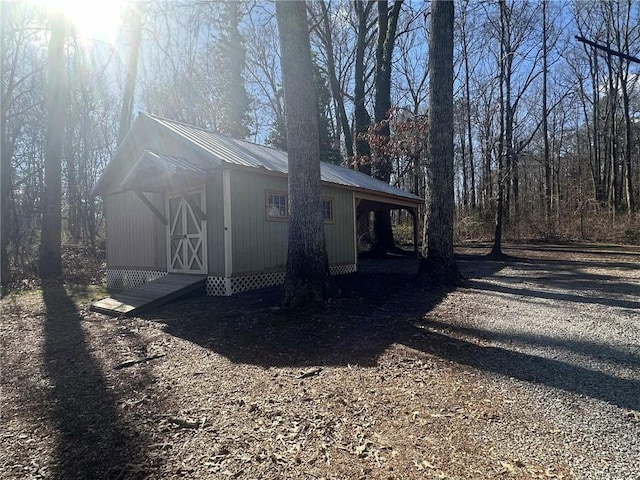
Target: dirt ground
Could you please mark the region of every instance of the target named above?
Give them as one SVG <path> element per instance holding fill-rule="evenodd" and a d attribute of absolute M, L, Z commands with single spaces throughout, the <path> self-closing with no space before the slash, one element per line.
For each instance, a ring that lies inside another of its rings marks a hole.
<path fill-rule="evenodd" d="M 331 478 L 393 479 L 400 478 L 603 478 L 640 479 L 640 247 L 509 245 L 504 251 L 512 256 L 502 261 L 488 260 L 486 245 L 469 245 L 458 249 L 458 262 L 467 282 L 456 290 L 427 286 L 404 268 L 381 274 L 371 269 L 336 279 L 343 294 L 322 313 L 290 314 L 277 308 L 280 291 L 275 288 L 225 298 L 195 297 L 176 302 L 137 318 L 111 318 L 88 311 L 89 303 L 104 293 L 99 287 L 50 287 L 1 299 L 1 416 L 0 479 Z"/>

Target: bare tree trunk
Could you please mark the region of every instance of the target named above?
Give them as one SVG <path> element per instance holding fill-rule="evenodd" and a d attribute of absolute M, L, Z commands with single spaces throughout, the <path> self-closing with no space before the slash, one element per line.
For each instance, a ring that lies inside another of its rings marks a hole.
<path fill-rule="evenodd" d="M 436 0 L 431 2 L 431 27 L 429 41 L 430 118 L 428 136 L 427 200 L 425 222 L 425 237 L 426 257 L 421 261 L 420 271 L 441 282 L 454 283 L 461 277 L 455 262 L 453 239 L 454 197 L 454 175 L 453 164 L 454 142 L 453 103 L 453 41 L 454 3 L 446 0 Z"/>
<path fill-rule="evenodd" d="M 491 168 L 493 135 L 491 129 L 491 116 L 487 113 L 484 120 L 482 130 L 483 139 L 482 140 L 482 180 L 483 186 L 482 190 L 483 198 L 483 210 L 490 210 L 493 199 L 493 186 Z"/>
<path fill-rule="evenodd" d="M 465 73 L 465 97 L 467 145 L 468 153 L 468 162 L 470 177 L 470 200 L 471 210 L 475 212 L 476 206 L 476 187 L 473 142 L 473 138 L 471 112 L 471 93 L 469 65 L 469 57 L 467 37 L 466 14 L 466 10 L 468 6 L 468 0 L 464 4 L 461 23 L 462 27 L 462 40 L 463 54 Z"/>
<path fill-rule="evenodd" d="M 60 277 L 62 273 L 61 250 L 61 171 L 64 130 L 65 106 L 65 54 L 64 50 L 65 36 L 65 19 L 59 14 L 54 14 L 51 23 L 51 33 L 48 50 L 47 109 L 47 147 L 45 163 L 44 190 L 42 200 L 42 228 L 40 248 L 39 270 L 41 279 L 54 279 Z"/>
<path fill-rule="evenodd" d="M 288 240 L 288 252 L 284 292 L 284 305 L 293 308 L 311 304 L 322 304 L 329 294 L 329 268 L 325 243 L 321 188 L 318 116 L 316 95 L 313 79 L 313 72 L 305 2 L 276 2 L 276 11 L 281 49 L 281 63 L 284 87 L 287 131 L 290 218 Z"/>
<path fill-rule="evenodd" d="M 367 140 L 361 137 L 368 132 L 367 131 L 371 123 L 371 118 L 365 107 L 366 74 L 364 61 L 365 51 L 367 45 L 368 23 L 370 12 L 374 2 L 367 0 L 354 0 L 354 7 L 358 21 L 354 67 L 354 128 L 355 154 L 359 157 L 368 157 L 370 154 L 370 148 Z M 359 164 L 358 169 L 368 174 L 372 172 L 368 161 L 364 164 Z"/>
<path fill-rule="evenodd" d="M 11 274 L 8 251 L 10 223 L 9 219 L 12 182 L 12 173 L 11 162 L 12 152 L 9 145 L 8 124 L 7 120 L 9 101 L 12 96 L 12 90 L 14 82 L 14 68 L 9 72 L 3 71 L 2 93 L 0 117 L 0 297 L 8 292 L 8 288 L 11 278 Z M 5 10 L 0 21 L 0 67 L 4 68 L 6 55 L 6 26 L 9 13 L 6 5 L 4 5 Z"/>
<path fill-rule="evenodd" d="M 461 131 L 459 132 L 460 142 L 461 174 L 462 172 L 462 196 L 463 208 L 462 210 L 466 213 L 469 209 L 469 189 L 468 185 L 467 162 L 466 130 L 466 126 L 461 126 Z"/>
<path fill-rule="evenodd" d="M 609 150 L 610 182 L 609 198 L 610 206 L 615 210 L 619 209 L 621 202 L 622 183 L 620 177 L 620 164 L 618 144 L 617 119 L 617 86 L 614 80 L 613 58 L 608 54 L 607 59 L 608 80 L 609 92 L 608 96 L 609 100 L 609 108 L 608 115 L 609 121 L 608 142 Z"/>
<path fill-rule="evenodd" d="M 142 14 L 143 2 L 131 2 L 130 37 L 130 50 L 127 65 L 126 77 L 119 125 L 118 144 L 122 142 L 130 127 L 135 97 L 135 90 L 137 78 L 138 61 L 141 47 L 142 29 Z"/>
<path fill-rule="evenodd" d="M 594 142 L 594 178 L 596 199 L 601 205 L 605 205 L 606 195 L 605 175 L 603 171 L 602 158 L 602 145 L 601 138 L 602 134 L 600 126 L 600 109 L 598 73 L 598 61 L 597 52 L 594 48 L 593 55 L 593 63 L 591 75 L 592 79 L 593 120 Z"/>
<path fill-rule="evenodd" d="M 360 171 L 371 175 L 371 166 L 369 158 L 371 151 L 368 141 L 364 137 L 371 123 L 371 118 L 365 106 L 366 77 L 365 64 L 365 52 L 367 45 L 368 27 L 370 12 L 375 2 L 369 0 L 354 0 L 354 8 L 357 20 L 357 32 L 354 65 L 354 123 L 353 127 L 354 137 L 354 146 L 356 161 L 356 168 Z M 364 213 L 358 216 L 357 225 L 357 233 L 369 236 L 370 222 L 368 213 Z"/>
<path fill-rule="evenodd" d="M 628 90 L 628 83 L 626 75 L 621 82 L 623 98 L 623 105 L 625 121 L 625 147 L 624 166 L 625 188 L 625 194 L 627 202 L 627 211 L 630 216 L 635 209 L 634 200 L 633 178 L 631 149 L 633 148 L 632 129 L 631 127 L 632 123 L 630 112 L 630 102 Z M 628 75 L 628 70 L 625 74 Z"/>
<path fill-rule="evenodd" d="M 322 37 L 327 59 L 327 69 L 331 91 L 336 107 L 336 113 L 344 138 L 345 150 L 348 158 L 351 159 L 354 154 L 353 136 L 350 128 L 350 124 L 347 116 L 343 96 L 337 76 L 334 58 L 333 38 L 330 24 L 329 23 L 329 13 L 326 5 L 325 0 L 319 2 L 322 12 L 323 33 Z"/>
<path fill-rule="evenodd" d="M 495 219 L 494 240 L 491 252 L 491 256 L 496 257 L 500 257 L 504 255 L 501 248 L 503 230 L 504 210 L 504 200 L 505 182 L 504 161 L 505 123 L 505 112 L 507 108 L 504 97 L 506 70 L 506 59 L 507 51 L 505 38 L 506 36 L 506 20 L 504 16 L 504 4 L 503 0 L 500 3 L 500 28 L 501 32 L 500 51 L 500 76 L 499 80 L 500 100 L 500 130 L 498 143 L 497 162 L 497 193 Z"/>
<path fill-rule="evenodd" d="M 400 8 L 402 4 L 402 0 L 396 0 L 393 5 L 391 11 L 389 11 L 388 1 L 378 1 L 378 32 L 376 52 L 375 93 L 375 122 L 381 122 L 386 120 L 391 106 L 391 80 L 392 58 L 395 41 L 397 24 Z M 386 122 L 376 133 L 379 135 L 389 136 L 389 126 Z M 380 176 L 387 174 L 386 169 L 380 172 Z"/>
<path fill-rule="evenodd" d="M 7 294 L 11 277 L 11 272 L 8 253 L 10 226 L 10 206 L 12 183 L 11 152 L 7 141 L 9 136 L 6 134 L 7 124 L 4 108 L 1 114 L 0 130 L 1 128 L 0 153 L 0 258 L 0 296 Z"/>
<path fill-rule="evenodd" d="M 624 64 L 621 57 L 618 63 L 618 77 L 620 82 L 623 104 L 623 110 L 625 133 L 625 143 L 624 156 L 622 164 L 623 169 L 622 174 L 624 186 L 624 196 L 626 200 L 627 215 L 631 216 L 634 209 L 634 205 L 633 198 L 634 194 L 633 189 L 631 151 L 633 145 L 632 134 L 632 123 L 630 111 L 630 102 L 628 85 L 629 73 L 629 62 L 627 59 Z M 624 12 L 623 27 L 619 27 L 615 29 L 616 39 L 616 45 L 619 52 L 628 54 L 629 46 L 629 28 L 631 13 L 631 1 L 627 0 Z M 621 14 L 616 16 L 620 18 Z"/>
<path fill-rule="evenodd" d="M 389 125 L 386 121 L 391 107 L 391 81 L 392 57 L 396 34 L 397 23 L 402 0 L 395 0 L 390 12 L 387 1 L 378 1 L 378 32 L 376 54 L 375 85 L 375 98 L 374 107 L 375 121 L 378 126 L 375 133 L 378 137 L 390 137 L 390 130 Z M 374 231 L 374 249 L 379 252 L 387 252 L 395 249 L 390 214 L 389 210 L 380 210 L 375 212 Z M 376 158 L 372 163 L 371 176 L 387 183 L 391 181 L 392 161 L 383 153 L 381 158 Z"/>
<path fill-rule="evenodd" d="M 66 224 L 67 230 L 71 237 L 72 242 L 75 244 L 79 243 L 81 235 L 80 206 L 80 196 L 78 186 L 78 171 L 74 154 L 73 138 L 67 134 L 67 146 L 65 154 L 66 168 L 67 200 L 68 208 Z"/>
<path fill-rule="evenodd" d="M 543 46 L 543 81 L 542 102 L 544 154 L 545 190 L 545 212 L 546 232 L 548 236 L 552 229 L 551 212 L 552 201 L 551 182 L 551 163 L 549 147 L 548 124 L 548 107 L 547 103 L 548 89 L 548 57 L 547 40 L 548 36 L 547 23 L 547 6 L 548 0 L 542 0 L 542 10 L 543 30 L 542 34 Z"/>
<path fill-rule="evenodd" d="M 504 132 L 503 147 L 505 151 L 505 173 L 504 178 L 505 182 L 504 215 L 504 219 L 507 224 L 510 220 L 512 201 L 516 204 L 517 198 L 517 176 L 515 172 L 517 168 L 516 162 L 514 158 L 513 139 L 513 132 L 514 110 L 511 102 L 513 51 L 511 40 L 512 16 L 512 11 L 507 7 L 506 2 L 503 0 L 499 2 L 504 35 L 501 37 L 504 44 L 504 67 L 503 73 L 504 85 L 505 121 Z"/>

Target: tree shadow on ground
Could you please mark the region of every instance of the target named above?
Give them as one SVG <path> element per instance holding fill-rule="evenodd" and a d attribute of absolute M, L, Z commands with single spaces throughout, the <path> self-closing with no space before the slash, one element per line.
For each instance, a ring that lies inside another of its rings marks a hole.
<path fill-rule="evenodd" d="M 509 250 L 523 250 L 559 253 L 576 254 L 590 254 L 605 255 L 626 256 L 635 257 L 640 256 L 640 247 L 632 245 L 627 245 L 623 246 L 617 245 L 595 244 L 591 245 L 578 245 L 570 243 L 565 245 L 559 244 L 524 245 L 510 244 L 508 247 Z"/>
<path fill-rule="evenodd" d="M 450 290 L 441 289 L 425 292 L 419 306 L 403 305 L 403 294 L 415 280 L 415 275 L 387 274 L 382 277 L 376 274 L 353 274 L 341 276 L 336 282 L 342 293 L 341 297 L 331 302 L 325 312 L 287 312 L 277 307 L 282 297 L 281 288 L 274 287 L 227 297 L 191 298 L 188 310 L 182 305 L 171 305 L 162 312 L 146 316 L 151 320 L 158 320 L 166 324 L 166 332 L 220 353 L 236 363 L 256 364 L 266 367 L 301 367 L 317 365 L 334 366 L 351 365 L 374 366 L 379 356 L 397 337 L 396 329 L 410 312 L 418 313 L 418 308 L 433 308 Z"/>
<path fill-rule="evenodd" d="M 55 473 L 53 478 L 82 479 L 143 478 L 142 472 L 136 472 L 136 465 L 142 464 L 142 441 L 135 438 L 135 433 L 127 430 L 118 413 L 114 395 L 109 388 L 98 364 L 87 346 L 87 341 L 81 325 L 81 315 L 61 284 L 48 284 L 42 287 L 46 313 L 45 323 L 44 371 L 52 385 L 52 419 L 59 433 L 56 456 L 52 469 Z"/>
<path fill-rule="evenodd" d="M 476 290 L 501 293 L 507 295 L 530 297 L 530 298 L 569 302 L 581 304 L 592 304 L 623 308 L 631 310 L 638 310 L 640 316 L 640 301 L 615 298 L 617 288 L 638 289 L 632 284 L 609 285 L 603 288 L 596 297 L 593 292 L 599 290 L 598 286 L 592 281 L 585 280 L 582 286 L 578 283 L 572 283 L 573 287 L 568 285 L 562 286 L 568 280 L 562 280 L 555 278 L 549 278 L 541 281 L 556 288 L 569 288 L 573 293 L 552 292 L 534 288 L 530 286 L 509 286 L 477 281 L 468 282 L 467 286 Z"/>
<path fill-rule="evenodd" d="M 449 335 L 418 328 L 417 332 L 403 339 L 402 343 L 421 352 L 438 356 L 457 363 L 500 375 L 524 381 L 543 385 L 607 402 L 625 409 L 640 410 L 640 382 L 557 360 L 524 353 L 501 347 L 487 347 Z M 544 340 L 540 343 L 544 345 Z"/>
<path fill-rule="evenodd" d="M 500 285 L 481 281 L 487 277 L 491 277 L 496 269 L 489 266 L 493 261 L 472 255 L 462 255 L 463 261 L 476 266 L 467 271 L 468 287 L 483 291 L 550 300 L 567 301 L 582 304 L 595 304 L 636 310 L 640 308 L 640 285 L 636 282 L 622 281 L 618 271 L 638 272 L 639 267 L 633 259 L 628 262 L 586 261 L 580 261 L 564 259 L 549 259 L 513 257 L 496 262 L 504 266 L 508 264 L 527 275 L 499 277 Z M 591 254 L 593 258 L 598 258 L 600 254 Z"/>
<path fill-rule="evenodd" d="M 602 343 L 590 341 L 555 337 L 547 335 L 538 335 L 522 332 L 505 332 L 481 328 L 458 325 L 429 318 L 425 318 L 416 325 L 432 333 L 437 333 L 466 339 L 474 343 L 480 343 L 495 342 L 509 345 L 514 347 L 523 346 L 551 348 L 559 352 L 567 352 L 595 358 L 610 364 L 614 364 L 621 367 L 635 368 L 640 365 L 640 354 Z"/>
<path fill-rule="evenodd" d="M 165 323 L 167 332 L 200 345 L 226 357 L 233 362 L 272 367 L 338 366 L 355 365 L 366 367 L 376 366 L 380 356 L 393 344 L 402 344 L 424 353 L 489 372 L 543 385 L 605 401 L 623 408 L 640 410 L 640 382 L 570 363 L 520 352 L 508 347 L 486 347 L 479 341 L 481 332 L 439 332 L 424 317 L 454 289 L 429 286 L 413 275 L 363 273 L 339 277 L 338 283 L 344 295 L 321 313 L 287 313 L 272 309 L 280 297 L 279 289 L 268 289 L 227 298 L 202 298 L 184 315 L 184 306 L 173 305 L 154 318 Z M 584 301 L 583 297 L 570 294 L 551 294 L 534 288 L 516 289 L 472 280 L 466 283 L 467 288 L 500 292 L 518 297 L 544 298 L 577 302 Z M 509 264 L 510 260 L 492 261 L 485 258 L 464 257 L 459 262 L 463 273 L 490 277 Z M 561 340 L 533 337 L 525 339 L 530 346 L 562 348 Z M 636 360 L 618 352 L 608 359 L 626 367 Z M 636 309 L 636 302 L 612 300 L 609 304 Z M 589 345 L 569 345 L 564 348 L 579 348 L 581 352 L 589 352 Z M 592 355 L 608 355 L 612 353 L 603 348 L 587 354 Z M 504 342 L 525 340 L 505 333 Z M 473 338 L 461 338 L 463 333 Z"/>

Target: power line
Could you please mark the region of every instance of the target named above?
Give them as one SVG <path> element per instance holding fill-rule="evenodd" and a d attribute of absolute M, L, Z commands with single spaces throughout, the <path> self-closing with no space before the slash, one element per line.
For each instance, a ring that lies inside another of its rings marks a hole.
<path fill-rule="evenodd" d="M 636 57 L 613 50 L 608 47 L 586 39 L 584 37 L 575 35 L 574 38 L 577 40 L 593 47 L 604 51 L 611 55 L 614 55 L 636 63 L 640 63 L 640 59 Z"/>

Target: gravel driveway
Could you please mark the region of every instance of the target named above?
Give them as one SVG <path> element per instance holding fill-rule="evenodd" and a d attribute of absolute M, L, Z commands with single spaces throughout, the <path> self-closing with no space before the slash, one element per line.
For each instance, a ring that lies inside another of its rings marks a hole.
<path fill-rule="evenodd" d="M 506 262 L 478 262 L 473 249 L 467 249 L 459 264 L 469 281 L 467 286 L 450 295 L 428 315 L 424 328 L 433 332 L 444 333 L 483 347 L 483 355 L 468 358 L 463 355 L 458 360 L 499 376 L 500 381 L 495 383 L 495 395 L 503 397 L 505 413 L 512 408 L 530 413 L 532 423 L 511 422 L 508 429 L 500 424 L 481 433 L 490 441 L 512 450 L 510 456 L 514 458 L 534 457 L 546 464 L 566 464 L 575 478 L 594 479 L 640 479 L 640 250 L 628 250 L 619 255 L 615 249 L 598 248 L 574 250 L 570 247 L 529 247 L 525 249 L 516 247 L 505 250 L 512 257 Z"/>

